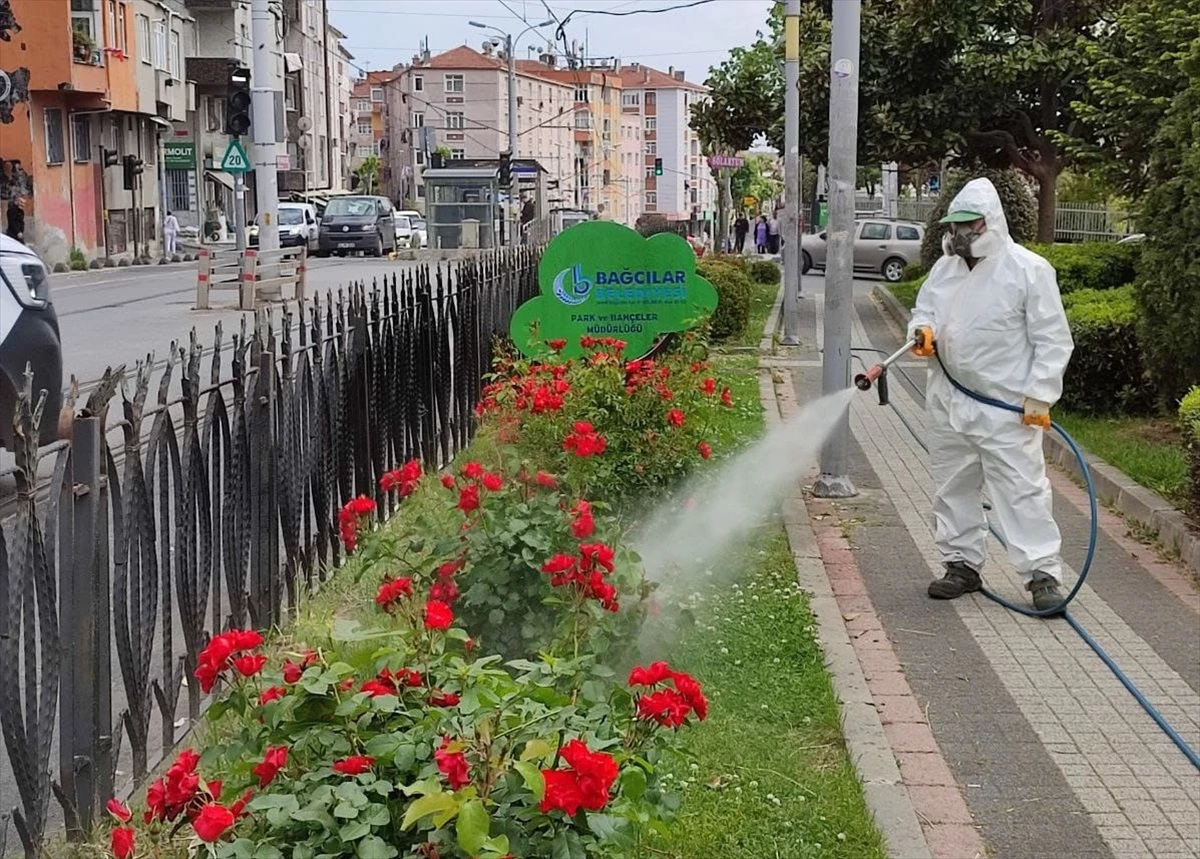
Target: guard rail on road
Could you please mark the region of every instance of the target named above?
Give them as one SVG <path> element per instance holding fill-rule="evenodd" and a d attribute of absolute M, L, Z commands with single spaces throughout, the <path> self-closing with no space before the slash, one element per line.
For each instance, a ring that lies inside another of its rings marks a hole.
<path fill-rule="evenodd" d="M 284 287 L 292 287 L 295 301 L 304 301 L 306 294 L 307 250 L 303 247 L 265 251 L 250 249 L 243 251 L 214 251 L 203 248 L 200 252 L 197 271 L 197 296 L 194 310 L 211 310 L 210 293 L 214 290 L 238 289 L 238 309 L 252 311 L 263 301 L 282 301 Z"/>

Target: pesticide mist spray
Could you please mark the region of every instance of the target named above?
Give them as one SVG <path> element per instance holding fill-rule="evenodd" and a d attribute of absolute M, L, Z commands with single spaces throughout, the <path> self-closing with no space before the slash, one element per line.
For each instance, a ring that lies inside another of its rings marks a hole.
<path fill-rule="evenodd" d="M 694 592 L 702 580 L 712 581 L 704 574 L 756 526 L 761 525 L 780 504 L 785 493 L 817 459 L 821 448 L 857 392 L 852 388 L 807 403 L 796 416 L 723 465 L 715 474 L 705 475 L 689 483 L 678 495 L 650 516 L 634 546 L 642 557 L 647 579 L 659 583 L 659 594 L 664 601 Z M 735 578 L 738 572 L 732 569 L 726 578 Z"/>

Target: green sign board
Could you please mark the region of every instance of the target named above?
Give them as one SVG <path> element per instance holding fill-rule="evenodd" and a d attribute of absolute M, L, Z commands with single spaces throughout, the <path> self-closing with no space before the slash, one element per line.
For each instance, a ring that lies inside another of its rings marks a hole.
<path fill-rule="evenodd" d="M 243 146 L 237 139 L 233 139 L 229 143 L 220 165 L 220 170 L 229 173 L 245 173 L 251 170 L 250 161 Z"/>
<path fill-rule="evenodd" d="M 581 337 L 614 337 L 627 342 L 626 356 L 631 358 L 647 354 L 661 335 L 688 330 L 717 307 L 717 293 L 712 284 L 696 273 L 696 256 L 688 243 L 676 234 L 665 233 L 646 238 L 625 226 L 609 221 L 586 221 L 563 231 L 548 245 L 539 264 L 538 277 L 541 294 L 521 306 L 512 319 L 510 333 L 516 346 L 530 358 L 545 357 L 549 351 L 548 341 L 559 339 L 567 341 L 562 353 L 566 358 L 582 355 Z"/>
<path fill-rule="evenodd" d="M 195 143 L 191 141 L 171 141 L 164 144 L 164 165 L 166 169 L 194 169 L 196 164 L 195 157 Z"/>

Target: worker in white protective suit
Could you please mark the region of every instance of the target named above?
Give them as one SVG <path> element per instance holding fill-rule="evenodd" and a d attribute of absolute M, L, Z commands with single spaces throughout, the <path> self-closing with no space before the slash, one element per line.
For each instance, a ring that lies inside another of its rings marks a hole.
<path fill-rule="evenodd" d="M 927 437 L 936 492 L 934 506 L 936 546 L 945 565 L 945 575 L 929 584 L 930 597 L 949 600 L 980 589 L 988 528 L 982 497 L 985 484 L 1012 562 L 1020 573 L 1036 609 L 1052 609 L 1062 604 L 1061 537 L 1052 513 L 1052 495 L 1042 448 L 1042 432 L 1050 427 L 1049 409 L 1061 396 L 1063 375 L 1074 347 L 1052 265 L 1012 240 L 998 192 L 987 178 L 970 181 L 949 204 L 943 256 L 934 266 L 919 292 L 909 329 L 917 355 L 938 355 L 929 368 L 926 405 L 930 421 Z M 1020 415 L 978 402 L 953 387 L 941 365 L 966 388 L 1022 408 Z"/>

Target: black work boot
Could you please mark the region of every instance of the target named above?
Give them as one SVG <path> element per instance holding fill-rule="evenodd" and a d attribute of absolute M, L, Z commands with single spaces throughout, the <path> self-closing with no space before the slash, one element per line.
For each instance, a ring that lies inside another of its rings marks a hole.
<path fill-rule="evenodd" d="M 982 587 L 982 583 L 979 573 L 962 563 L 958 562 L 953 562 L 946 565 L 946 573 L 942 578 L 931 582 L 928 588 L 929 596 L 936 599 L 953 599 L 961 596 L 966 593 L 979 591 Z"/>
<path fill-rule="evenodd" d="M 1040 611 L 1050 610 L 1060 606 L 1063 601 L 1063 597 L 1058 581 L 1052 576 L 1043 572 L 1034 572 L 1032 579 L 1026 586 L 1030 593 L 1035 608 Z"/>

